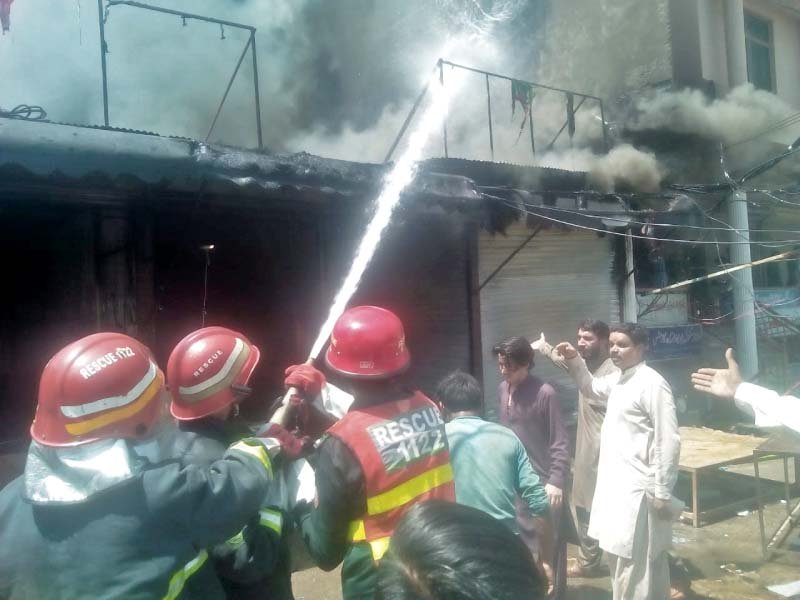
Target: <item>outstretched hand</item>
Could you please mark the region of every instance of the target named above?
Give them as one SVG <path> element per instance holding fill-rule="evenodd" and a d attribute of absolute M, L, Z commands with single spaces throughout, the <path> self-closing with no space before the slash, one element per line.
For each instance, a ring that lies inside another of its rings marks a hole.
<path fill-rule="evenodd" d="M 702 368 L 692 374 L 691 379 L 694 389 L 725 399 L 733 399 L 739 384 L 743 382 L 739 366 L 734 357 L 732 348 L 728 348 L 725 354 L 728 369 Z"/>
<path fill-rule="evenodd" d="M 555 348 L 556 352 L 563 358 L 568 360 L 576 357 L 578 353 L 574 346 L 569 342 L 560 342 Z"/>
<path fill-rule="evenodd" d="M 535 351 L 539 351 L 547 342 L 544 333 L 542 332 L 537 340 L 531 343 L 531 348 Z"/>

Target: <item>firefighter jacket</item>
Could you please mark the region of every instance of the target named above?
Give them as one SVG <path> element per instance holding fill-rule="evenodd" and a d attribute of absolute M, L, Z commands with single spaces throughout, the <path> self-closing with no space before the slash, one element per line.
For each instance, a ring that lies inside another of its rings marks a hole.
<path fill-rule="evenodd" d="M 409 506 L 429 498 L 455 500 L 453 477 L 443 422 L 435 405 L 420 392 L 406 394 L 384 403 L 352 408 L 344 418 L 328 430 L 316 456 L 317 507 L 300 517 L 303 535 L 310 553 L 323 569 L 333 569 L 343 560 L 342 589 L 345 600 L 372 598 L 374 594 L 376 566 L 386 549 L 395 526 Z"/>
<path fill-rule="evenodd" d="M 225 542 L 209 549 L 211 560 L 207 566 L 216 572 L 228 600 L 260 600 L 266 598 L 273 600 L 293 600 L 287 529 L 283 513 L 279 508 L 262 505 L 241 531 Z M 176 455 L 182 463 L 205 467 L 217 460 L 225 453 L 228 443 L 237 437 L 238 432 L 226 430 L 226 423 L 212 418 L 179 423 L 182 435 L 176 447 Z"/>
<path fill-rule="evenodd" d="M 0 494 L 0 598 L 14 600 L 85 600 L 220 599 L 225 595 L 213 570 L 201 569 L 208 559 L 208 548 L 241 530 L 249 516 L 255 514 L 272 478 L 272 465 L 264 447 L 240 441 L 209 467 L 185 466 L 175 459 L 152 463 L 146 462 L 134 475 L 76 502 L 35 501 L 26 493 L 25 476 L 12 481 Z"/>

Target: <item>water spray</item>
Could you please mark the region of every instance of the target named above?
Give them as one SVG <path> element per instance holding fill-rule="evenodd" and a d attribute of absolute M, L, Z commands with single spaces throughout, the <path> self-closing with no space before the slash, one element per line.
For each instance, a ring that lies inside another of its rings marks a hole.
<path fill-rule="evenodd" d="M 403 192 L 411 183 L 415 177 L 417 164 L 431 135 L 438 130 L 446 115 L 450 98 L 455 90 L 451 82 L 446 89 L 437 79 L 431 84 L 432 94 L 431 103 L 423 113 L 418 125 L 409 138 L 408 146 L 386 177 L 381 191 L 375 203 L 376 208 L 356 252 L 355 257 L 341 287 L 335 297 L 327 318 L 320 331 L 305 364 L 312 364 L 317 359 L 329 337 L 337 320 L 341 316 L 358 287 L 364 273 L 375 253 L 384 231 L 389 223 Z M 281 405 L 272 417 L 271 422 L 283 424 L 289 399 L 299 392 L 294 388 L 290 388 L 284 397 Z"/>
<path fill-rule="evenodd" d="M 444 60 L 440 57 L 438 66 L 425 87 L 432 91 L 430 103 L 425 110 L 409 138 L 408 145 L 385 179 L 383 187 L 375 203 L 375 212 L 357 249 L 354 260 L 341 287 L 335 297 L 327 318 L 322 326 L 305 364 L 312 364 L 318 357 L 331 334 L 334 326 L 356 291 L 366 269 L 373 257 L 383 234 L 401 198 L 402 193 L 411 183 L 415 177 L 418 163 L 432 134 L 442 126 L 446 118 L 450 100 L 465 79 L 461 76 L 449 77 L 446 89 L 441 77 Z M 499 22 L 512 19 L 522 4 L 521 0 L 498 0 L 491 11 L 487 12 L 477 0 L 467 0 L 467 9 L 465 13 L 471 26 L 473 45 L 489 40 L 492 28 Z M 270 422 L 284 424 L 291 396 L 298 394 L 298 390 L 290 387 Z M 439 57 L 447 56 L 454 46 L 454 41 L 451 37 L 442 48 Z"/>

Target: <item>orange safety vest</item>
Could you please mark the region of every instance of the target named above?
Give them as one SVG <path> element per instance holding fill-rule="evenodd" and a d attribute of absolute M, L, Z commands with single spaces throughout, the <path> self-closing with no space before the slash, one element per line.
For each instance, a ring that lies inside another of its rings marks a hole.
<path fill-rule="evenodd" d="M 435 404 L 419 391 L 411 396 L 400 400 L 351 411 L 327 432 L 339 439 L 356 455 L 364 474 L 367 512 L 361 519 L 351 522 L 348 535 L 353 543 L 365 541 L 370 544 L 374 561 L 380 560 L 388 547 L 389 539 L 397 523 L 408 508 L 415 503 L 429 499 L 455 500 L 455 490 L 444 423 Z"/>

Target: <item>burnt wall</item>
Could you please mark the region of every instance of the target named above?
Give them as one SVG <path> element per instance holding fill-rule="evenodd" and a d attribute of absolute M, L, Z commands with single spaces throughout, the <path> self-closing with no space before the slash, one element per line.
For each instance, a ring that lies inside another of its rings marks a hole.
<path fill-rule="evenodd" d="M 408 346 L 412 355 L 412 365 L 407 375 L 408 383 L 431 395 L 436 384 L 443 376 L 455 369 L 470 370 L 476 351 L 470 345 L 474 340 L 470 311 L 470 245 L 476 232 L 459 216 L 439 211 L 426 211 L 409 200 L 388 229 L 352 303 L 380 305 L 394 311 L 404 323 Z M 330 280 L 338 284 L 363 229 L 364 215 L 343 213 L 336 222 L 329 225 L 333 253 Z M 480 377 L 480 369 L 475 374 Z"/>
<path fill-rule="evenodd" d="M 284 367 L 306 358 L 360 240 L 369 215 L 367 199 L 291 207 L 263 202 L 242 203 L 220 196 L 173 197 L 151 192 L 95 205 L 79 194 L 68 203 L 58 189 L 42 197 L 0 197 L 0 230 L 7 255 L 4 261 L 8 289 L 0 298 L 0 453 L 26 449 L 40 373 L 49 357 L 70 341 L 97 331 L 121 331 L 139 338 L 151 347 L 163 368 L 174 344 L 203 323 L 203 297 L 206 301 L 206 324 L 228 326 L 247 334 L 262 350 L 262 361 L 252 382 L 256 394 L 245 410 L 252 417 L 262 416 L 268 404 L 281 391 Z M 430 394 L 441 376 L 456 368 L 468 370 L 476 354 L 470 321 L 470 229 L 460 217 L 440 210 L 432 211 L 410 198 L 389 228 L 352 304 L 375 303 L 395 311 L 404 322 L 413 359 L 408 382 Z M 206 280 L 204 244 L 214 243 Z"/>

